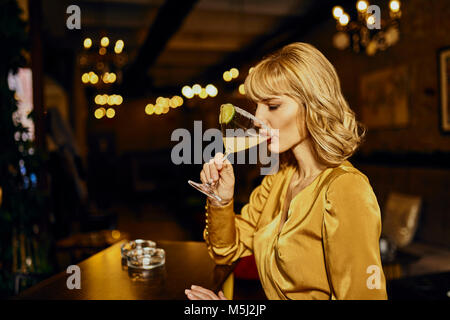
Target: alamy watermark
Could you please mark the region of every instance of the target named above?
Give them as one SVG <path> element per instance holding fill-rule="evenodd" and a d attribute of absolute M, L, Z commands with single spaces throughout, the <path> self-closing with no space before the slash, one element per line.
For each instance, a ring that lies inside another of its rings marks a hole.
<path fill-rule="evenodd" d="M 66 27 L 70 30 L 77 29 L 77 30 L 81 29 L 81 10 L 79 6 L 77 5 L 71 5 L 67 7 L 66 12 L 68 14 L 70 14 L 67 19 L 66 22 Z"/>
<path fill-rule="evenodd" d="M 71 265 L 67 267 L 66 272 L 66 273 L 71 275 L 66 279 L 66 285 L 69 290 L 77 289 L 81 289 L 81 270 L 79 266 L 75 265 Z"/>
<path fill-rule="evenodd" d="M 376 29 L 379 30 L 381 29 L 381 10 L 379 6 L 377 5 L 369 5 L 367 9 L 367 13 L 372 15 L 366 20 L 367 22 L 367 28 L 370 30 Z"/>
<path fill-rule="evenodd" d="M 366 269 L 366 273 L 371 275 L 367 278 L 366 284 L 368 289 L 372 290 L 373 289 L 380 289 L 381 287 L 381 271 L 379 266 L 375 265 L 371 265 Z"/>
<path fill-rule="evenodd" d="M 171 140 L 180 142 L 172 148 L 171 155 L 172 162 L 177 165 L 184 164 L 202 164 L 207 162 L 218 153 L 224 153 L 223 135 L 221 131 L 215 128 L 207 129 L 204 133 L 202 130 L 202 121 L 194 121 L 194 131 L 192 136 L 191 132 L 183 128 L 175 129 L 172 133 Z M 259 162 L 262 166 L 260 171 L 261 175 L 267 175 L 276 173 L 279 168 L 279 157 L 278 150 L 271 150 L 270 155 L 265 142 L 252 144 L 251 139 L 256 136 L 256 131 L 239 129 L 235 130 L 231 129 L 227 129 L 226 134 L 226 138 L 238 138 L 230 142 L 235 144 L 238 152 L 230 154 L 227 158 L 232 164 L 257 164 Z M 211 142 L 206 146 L 203 150 L 203 142 Z M 279 130 L 273 130 L 273 134 L 277 135 Z M 248 154 L 248 159 L 245 155 Z"/>

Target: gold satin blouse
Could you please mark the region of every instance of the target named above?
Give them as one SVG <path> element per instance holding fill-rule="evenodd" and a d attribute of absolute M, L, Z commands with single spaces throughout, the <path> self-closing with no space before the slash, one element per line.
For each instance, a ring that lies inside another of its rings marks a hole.
<path fill-rule="evenodd" d="M 234 213 L 233 202 L 221 207 L 207 206 L 207 223 L 203 234 L 210 255 L 217 264 L 230 264 L 242 257 L 254 254 L 261 283 L 268 299 L 387 299 L 385 279 L 382 269 L 379 247 L 379 239 L 381 231 L 381 217 L 378 202 L 367 177 L 354 167 L 347 160 L 338 167 L 326 169 L 309 185 L 298 193 L 291 201 L 288 211 L 287 219 L 278 234 L 284 200 L 295 168 L 288 167 L 273 175 L 266 176 L 260 184 L 252 193 L 248 204 L 243 207 L 240 216 Z"/>

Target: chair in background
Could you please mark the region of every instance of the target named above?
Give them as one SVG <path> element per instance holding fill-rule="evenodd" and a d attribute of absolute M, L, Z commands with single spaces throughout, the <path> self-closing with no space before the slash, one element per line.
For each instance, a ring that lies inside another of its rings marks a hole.
<path fill-rule="evenodd" d="M 389 194 L 383 214 L 382 229 L 382 233 L 380 243 L 380 248 L 384 271 L 387 280 L 395 279 L 401 277 L 403 273 L 403 269 L 420 258 L 403 252 L 400 250 L 411 243 L 416 233 L 422 204 L 422 200 L 420 196 L 404 194 L 393 192 Z"/>

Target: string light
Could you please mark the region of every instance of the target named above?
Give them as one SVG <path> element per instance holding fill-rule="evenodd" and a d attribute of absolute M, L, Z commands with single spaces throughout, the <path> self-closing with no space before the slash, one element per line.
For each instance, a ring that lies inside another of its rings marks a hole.
<path fill-rule="evenodd" d="M 202 88 L 200 94 L 199 92 L 199 97 L 202 99 L 204 99 L 208 97 L 208 93 L 207 93 L 205 88 Z"/>
<path fill-rule="evenodd" d="M 108 82 L 109 78 L 108 80 L 109 76 L 109 75 L 106 71 L 106 73 L 104 73 L 102 77 L 101 77 L 104 83 L 108 83 L 109 81 Z"/>
<path fill-rule="evenodd" d="M 368 6 L 368 5 L 367 1 L 361 0 L 362 1 L 358 1 L 356 6 L 358 11 L 363 13 L 364 12 L 367 10 Z"/>
<path fill-rule="evenodd" d="M 152 115 L 155 111 L 155 106 L 152 104 L 147 104 L 145 108 L 145 113 L 148 115 Z"/>
<path fill-rule="evenodd" d="M 389 5 L 392 12 L 396 13 L 400 11 L 400 1 L 396 0 L 391 0 Z"/>
<path fill-rule="evenodd" d="M 164 108 L 169 106 L 169 99 L 167 98 L 162 97 L 158 97 L 156 100 L 156 104 L 159 105 L 160 105 Z"/>
<path fill-rule="evenodd" d="M 229 71 L 232 77 L 233 78 L 237 78 L 239 76 L 239 72 L 237 68 L 231 68 L 233 69 L 229 69 L 231 70 Z"/>
<path fill-rule="evenodd" d="M 339 23 L 343 26 L 346 26 L 349 22 L 350 20 L 349 15 L 344 13 L 344 14 L 341 15 L 339 19 Z"/>
<path fill-rule="evenodd" d="M 107 100 L 107 104 L 111 106 L 115 104 L 115 96 L 113 95 L 109 96 L 108 96 Z"/>
<path fill-rule="evenodd" d="M 90 81 L 90 78 L 88 73 L 84 73 L 82 76 L 82 82 L 86 84 L 87 83 Z"/>
<path fill-rule="evenodd" d="M 106 111 L 106 116 L 109 118 L 113 118 L 115 115 L 115 110 L 112 108 L 108 108 Z"/>
<path fill-rule="evenodd" d="M 205 89 L 206 89 L 206 92 L 209 96 L 214 97 L 216 96 L 218 92 L 217 88 L 213 85 L 212 84 L 208 84 Z"/>
<path fill-rule="evenodd" d="M 245 88 L 244 84 L 241 84 L 238 89 L 240 94 L 245 95 Z"/>
<path fill-rule="evenodd" d="M 339 6 L 335 6 L 332 11 L 333 15 L 335 19 L 339 19 L 344 13 L 343 8 Z"/>
<path fill-rule="evenodd" d="M 124 45 L 124 44 L 123 40 L 117 40 L 115 46 L 114 50 L 116 54 L 120 54 L 122 52 Z"/>
<path fill-rule="evenodd" d="M 185 97 L 189 99 L 193 97 L 194 95 L 193 91 L 190 86 L 189 88 L 189 86 L 187 86 L 187 85 L 182 88 L 182 93 Z"/>
<path fill-rule="evenodd" d="M 160 105 L 158 103 L 155 107 L 155 114 L 160 115 L 162 113 L 163 109 L 164 108 Z"/>
<path fill-rule="evenodd" d="M 228 82 L 232 80 L 232 76 L 230 72 L 231 71 L 225 71 L 223 74 L 223 79 L 227 82 Z"/>
<path fill-rule="evenodd" d="M 109 39 L 108 37 L 104 37 L 102 38 L 100 43 L 102 47 L 107 47 L 109 44 Z"/>
<path fill-rule="evenodd" d="M 367 25 L 374 25 L 376 22 L 376 20 L 374 16 L 369 16 L 366 21 L 367 23 Z"/>
<path fill-rule="evenodd" d="M 194 84 L 192 88 L 192 92 L 196 95 L 199 95 L 202 89 L 202 87 L 198 84 Z"/>
<path fill-rule="evenodd" d="M 88 75 L 89 75 L 89 80 L 92 84 L 96 84 L 98 81 L 98 77 L 95 73 L 91 71 Z"/>
<path fill-rule="evenodd" d="M 84 47 L 84 48 L 89 49 L 92 45 L 92 40 L 90 38 L 86 38 L 83 43 Z"/>
<path fill-rule="evenodd" d="M 105 116 L 106 112 L 105 108 L 101 107 L 97 109 L 96 109 L 94 113 L 95 118 L 100 119 Z"/>
<path fill-rule="evenodd" d="M 184 101 L 182 97 L 178 96 L 174 96 L 174 97 L 176 100 L 177 107 L 179 107 L 183 105 Z"/>

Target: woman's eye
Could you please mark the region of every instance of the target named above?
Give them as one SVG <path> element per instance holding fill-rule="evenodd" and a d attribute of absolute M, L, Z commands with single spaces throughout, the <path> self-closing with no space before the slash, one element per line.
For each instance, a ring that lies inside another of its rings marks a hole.
<path fill-rule="evenodd" d="M 269 109 L 272 110 L 274 110 L 278 108 L 280 106 L 278 105 L 269 105 Z"/>

